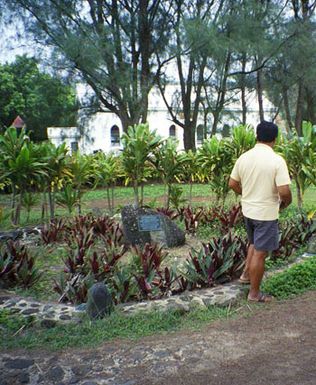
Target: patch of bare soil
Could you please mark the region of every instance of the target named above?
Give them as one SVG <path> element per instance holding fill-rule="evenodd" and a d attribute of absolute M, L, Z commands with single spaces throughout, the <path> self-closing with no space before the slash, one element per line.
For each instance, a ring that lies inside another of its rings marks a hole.
<path fill-rule="evenodd" d="M 247 316 L 243 315 L 233 319 L 217 321 L 198 331 L 184 331 L 141 339 L 136 342 L 121 340 L 104 344 L 100 347 L 91 349 L 71 349 L 58 353 L 53 353 L 48 351 L 18 352 L 3 352 L 1 370 L 5 374 L 7 362 L 12 366 L 12 361 L 27 357 L 35 371 L 40 369 L 42 376 L 33 376 L 33 384 L 65 384 L 76 383 L 81 384 L 153 385 L 316 385 L 316 369 L 315 365 L 316 349 L 316 292 L 314 291 L 297 298 L 260 307 L 251 305 Z M 58 374 L 63 374 L 58 383 L 53 377 Z"/>

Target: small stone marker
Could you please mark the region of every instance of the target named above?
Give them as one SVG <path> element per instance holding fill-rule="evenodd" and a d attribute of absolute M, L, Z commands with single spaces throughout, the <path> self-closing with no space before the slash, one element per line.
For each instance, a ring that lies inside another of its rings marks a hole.
<path fill-rule="evenodd" d="M 124 206 L 121 213 L 123 225 L 123 230 L 126 243 L 134 245 L 142 245 L 153 242 L 161 243 L 169 247 L 175 247 L 183 245 L 185 242 L 185 233 L 168 217 L 149 208 L 136 208 L 131 205 Z"/>
<path fill-rule="evenodd" d="M 308 243 L 307 253 L 309 254 L 316 255 L 316 236 L 313 236 Z"/>
<path fill-rule="evenodd" d="M 86 310 L 88 315 L 90 319 L 97 319 L 104 318 L 105 315 L 109 315 L 111 312 L 113 307 L 113 303 L 111 295 L 105 284 L 101 282 L 98 282 L 91 287 L 88 292 L 88 297 Z"/>

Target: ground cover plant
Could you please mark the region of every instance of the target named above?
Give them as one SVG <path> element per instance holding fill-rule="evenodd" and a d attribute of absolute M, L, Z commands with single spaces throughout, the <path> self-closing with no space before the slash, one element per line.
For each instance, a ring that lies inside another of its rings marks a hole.
<path fill-rule="evenodd" d="M 263 290 L 273 295 L 278 298 L 282 299 L 287 298 L 294 295 L 302 293 L 308 290 L 316 290 L 316 257 L 311 257 L 306 260 L 298 264 L 292 266 L 287 270 L 272 276 L 263 282 Z"/>

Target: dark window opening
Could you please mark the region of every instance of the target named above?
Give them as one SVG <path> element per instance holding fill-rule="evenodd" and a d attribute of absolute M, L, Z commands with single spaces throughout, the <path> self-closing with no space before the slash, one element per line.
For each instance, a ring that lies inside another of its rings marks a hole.
<path fill-rule="evenodd" d="M 79 148 L 78 143 L 77 141 L 73 141 L 75 142 L 71 142 L 71 151 L 72 153 L 77 152 Z"/>
<path fill-rule="evenodd" d="M 169 129 L 169 137 L 176 137 L 176 127 L 174 124 L 170 126 Z"/>
<path fill-rule="evenodd" d="M 111 145 L 119 145 L 120 143 L 120 136 L 119 127 L 115 125 L 111 127 Z"/>
<path fill-rule="evenodd" d="M 196 132 L 197 130 L 197 144 L 202 144 L 204 139 L 204 126 L 201 124 L 200 123 L 197 127 Z"/>

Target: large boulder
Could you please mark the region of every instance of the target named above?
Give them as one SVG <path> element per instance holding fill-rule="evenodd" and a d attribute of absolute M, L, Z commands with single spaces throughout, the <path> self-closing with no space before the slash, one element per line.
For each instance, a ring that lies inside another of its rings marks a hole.
<path fill-rule="evenodd" d="M 98 319 L 110 314 L 113 308 L 113 303 L 111 295 L 109 291 L 104 283 L 100 282 L 93 285 L 88 291 L 88 298 L 87 302 L 86 311 L 90 319 Z"/>
<path fill-rule="evenodd" d="M 121 212 L 125 242 L 132 245 L 142 245 L 153 242 L 161 243 L 168 247 L 175 247 L 183 245 L 185 242 L 185 233 L 168 217 L 161 213 L 157 213 L 155 210 L 148 208 L 136 208 L 131 205 L 123 207 Z"/>

